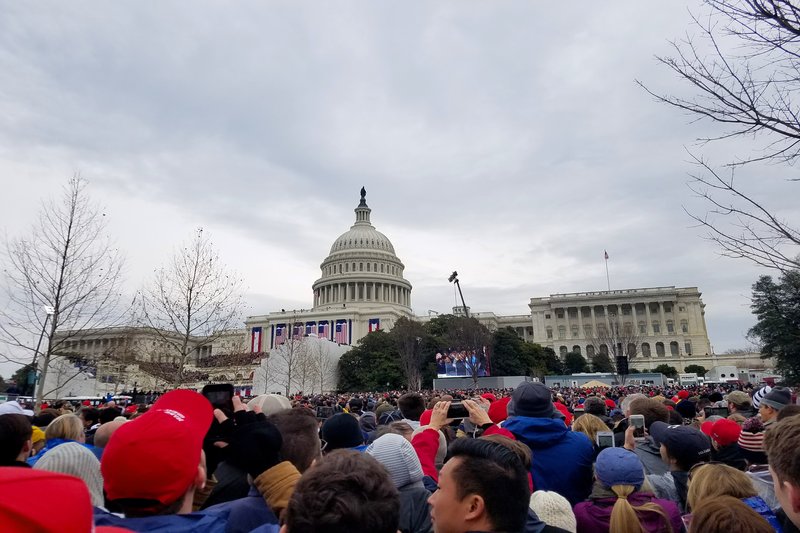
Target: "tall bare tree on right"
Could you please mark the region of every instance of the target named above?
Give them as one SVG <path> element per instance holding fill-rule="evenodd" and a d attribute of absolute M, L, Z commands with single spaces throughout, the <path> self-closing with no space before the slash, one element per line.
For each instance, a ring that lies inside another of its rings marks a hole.
<path fill-rule="evenodd" d="M 701 144 L 743 138 L 752 142 L 752 149 L 717 168 L 703 156 L 690 154 L 697 169 L 688 187 L 708 205 L 706 213 L 688 213 L 706 232 L 706 237 L 717 244 L 725 256 L 747 259 L 763 267 L 785 271 L 800 268 L 800 231 L 776 213 L 774 209 L 756 200 L 751 190 L 734 179 L 744 165 L 759 162 L 787 164 L 787 180 L 800 181 L 793 165 L 800 157 L 800 110 L 795 99 L 800 87 L 800 7 L 787 0 L 705 0 L 709 13 L 693 13 L 693 25 L 700 35 L 673 42 L 673 54 L 656 59 L 688 85 L 694 94 L 690 96 L 666 94 L 637 81 L 644 89 L 658 100 L 687 113 L 698 121 L 710 121 L 724 127 L 721 132 L 699 138 Z"/>

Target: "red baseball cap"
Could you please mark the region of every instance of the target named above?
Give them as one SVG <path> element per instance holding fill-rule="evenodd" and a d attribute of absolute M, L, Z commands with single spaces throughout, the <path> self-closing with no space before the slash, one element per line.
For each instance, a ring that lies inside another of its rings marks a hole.
<path fill-rule="evenodd" d="M 689 396 L 689 392 L 685 390 L 682 390 L 678 392 L 677 397 L 680 399 L 687 399 Z"/>
<path fill-rule="evenodd" d="M 44 470 L 14 467 L 0 467 L 0 523 L 5 531 L 13 531 L 17 533 L 86 533 L 93 531 L 93 510 L 88 489 L 84 481 L 72 476 Z M 99 527 L 94 530 L 98 533 L 109 533 L 113 531 L 129 532 L 127 529 Z M 43 508 L 42 494 L 58 495 L 49 499 Z"/>
<path fill-rule="evenodd" d="M 203 440 L 212 422 L 213 409 L 209 401 L 201 394 L 188 390 L 173 390 L 160 397 L 148 412 L 117 428 L 104 451 L 101 464 L 105 490 L 108 500 L 127 499 L 154 500 L 162 504 L 172 504 L 182 496 L 195 478 L 200 460 Z"/>
<path fill-rule="evenodd" d="M 720 446 L 726 446 L 737 442 L 741 433 L 741 427 L 734 421 L 726 419 L 721 419 L 716 421 L 707 421 L 702 424 L 701 428 L 702 432 L 706 434 Z"/>
<path fill-rule="evenodd" d="M 493 403 L 493 402 L 497 401 L 497 400 L 496 396 L 492 393 L 487 392 L 487 393 L 482 394 L 481 397 L 482 398 L 486 399 Z"/>

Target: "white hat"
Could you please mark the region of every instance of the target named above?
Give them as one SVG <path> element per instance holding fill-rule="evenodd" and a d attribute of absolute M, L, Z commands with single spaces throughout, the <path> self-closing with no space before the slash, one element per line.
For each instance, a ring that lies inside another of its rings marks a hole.
<path fill-rule="evenodd" d="M 284 410 L 288 410 L 292 408 L 290 400 L 284 396 L 275 394 L 262 394 L 250 400 L 247 404 L 247 409 L 252 411 L 256 405 L 261 408 L 262 412 L 267 416 L 280 412 Z"/>
<path fill-rule="evenodd" d="M 71 475 L 82 479 L 86 484 L 91 496 L 92 505 L 101 507 L 104 503 L 103 490 L 103 480 L 100 467 L 100 462 L 90 450 L 82 444 L 75 442 L 65 442 L 50 449 L 37 461 L 33 468 Z"/>
<path fill-rule="evenodd" d="M 757 409 L 759 408 L 761 401 L 766 395 L 772 391 L 772 386 L 766 385 L 754 393 L 752 399 L 753 408 Z"/>
<path fill-rule="evenodd" d="M 543 522 L 550 526 L 557 527 L 572 533 L 576 533 L 577 529 L 576 519 L 571 506 L 568 500 L 556 492 L 539 490 L 534 492 L 531 496 L 529 506 Z"/>
<path fill-rule="evenodd" d="M 9 401 L 4 403 L 0 404 L 0 415 L 7 414 L 21 414 L 27 416 L 33 416 L 34 414 L 32 410 L 27 409 L 23 409 L 21 405 L 16 401 Z"/>

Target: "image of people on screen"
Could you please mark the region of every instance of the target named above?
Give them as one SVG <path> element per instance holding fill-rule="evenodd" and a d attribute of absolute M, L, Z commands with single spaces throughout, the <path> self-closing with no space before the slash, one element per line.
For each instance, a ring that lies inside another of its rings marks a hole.
<path fill-rule="evenodd" d="M 485 348 L 478 350 L 454 350 L 438 352 L 436 355 L 437 377 L 470 377 L 474 375 L 481 377 L 490 376 L 488 368 Z"/>

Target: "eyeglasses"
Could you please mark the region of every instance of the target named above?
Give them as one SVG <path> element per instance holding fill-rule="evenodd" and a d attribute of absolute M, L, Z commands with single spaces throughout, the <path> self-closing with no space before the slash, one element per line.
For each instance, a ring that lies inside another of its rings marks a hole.
<path fill-rule="evenodd" d="M 320 451 L 324 453 L 328 445 L 328 442 L 325 440 L 320 438 Z"/>

